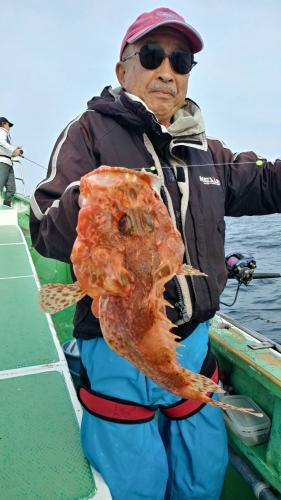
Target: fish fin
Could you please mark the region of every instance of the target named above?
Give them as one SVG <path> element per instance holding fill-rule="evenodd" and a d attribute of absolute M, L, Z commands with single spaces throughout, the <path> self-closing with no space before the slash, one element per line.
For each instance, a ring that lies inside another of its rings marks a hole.
<path fill-rule="evenodd" d="M 164 322 L 167 326 L 174 327 L 174 325 L 167 317 L 165 313 L 161 309 L 159 310 L 158 308 L 157 315 L 157 319 Z"/>
<path fill-rule="evenodd" d="M 40 308 L 45 312 L 52 314 L 72 305 L 77 302 L 86 295 L 81 289 L 77 281 L 71 284 L 49 284 L 43 285 L 40 291 Z"/>
<path fill-rule="evenodd" d="M 258 417 L 263 415 L 259 413 L 256 413 L 253 409 L 247 408 L 239 407 L 218 401 L 214 400 L 207 394 L 212 392 L 217 393 L 225 393 L 224 389 L 209 378 L 202 375 L 191 372 L 189 372 L 188 375 L 191 386 L 188 389 L 187 398 L 198 400 L 203 402 L 220 408 L 226 410 L 234 410 L 239 412 L 252 414 Z"/>
<path fill-rule="evenodd" d="M 205 397 L 201 399 L 203 400 L 207 403 L 220 408 L 224 410 L 229 410 L 238 411 L 242 413 L 252 414 L 253 415 L 257 417 L 263 417 L 263 413 L 257 413 L 252 409 L 251 408 L 239 407 L 218 401 L 214 400 L 207 396 L 203 396 Z"/>
<path fill-rule="evenodd" d="M 199 394 L 203 396 L 209 392 L 221 393 L 225 393 L 225 390 L 211 379 L 201 374 L 196 373 L 186 370 L 188 377 L 189 385 L 187 398 L 196 399 Z"/>
<path fill-rule="evenodd" d="M 176 308 L 175 307 L 175 306 L 171 304 L 171 303 L 164 299 L 162 303 L 164 307 L 168 307 L 172 309 Z"/>
<path fill-rule="evenodd" d="M 194 268 L 190 265 L 186 264 L 182 264 L 182 265 L 178 272 L 177 273 L 178 275 L 195 276 L 206 276 L 208 275 Z"/>

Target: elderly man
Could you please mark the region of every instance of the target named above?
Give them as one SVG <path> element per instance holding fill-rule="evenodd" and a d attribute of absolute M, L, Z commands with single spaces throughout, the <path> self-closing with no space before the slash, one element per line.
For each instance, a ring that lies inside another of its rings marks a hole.
<path fill-rule="evenodd" d="M 281 212 L 281 161 L 271 164 L 251 152 L 235 155 L 218 140 L 207 139 L 200 110 L 192 100 L 186 98 L 189 78 L 194 63 L 194 55 L 203 48 L 202 38 L 181 16 L 167 8 L 159 8 L 139 16 L 129 28 L 123 40 L 116 72 L 121 88 L 106 87 L 101 95 L 91 100 L 86 111 L 69 123 L 58 139 L 51 157 L 47 179 L 38 185 L 32 202 L 31 233 L 34 246 L 43 255 L 69 262 L 79 210 L 79 180 L 82 175 L 103 164 L 150 170 L 162 181 L 161 195 L 185 243 L 185 260 L 208 275 L 197 280 L 183 277 L 174 278 L 166 287 L 166 299 L 174 306 L 166 310 L 186 348 L 181 350 L 180 363 L 186 368 L 213 377 L 215 370 L 215 361 L 208 347 L 208 321 L 219 308 L 219 298 L 227 279 L 224 258 L 224 215 L 235 216 Z M 87 380 L 87 397 L 83 399 L 82 443 L 85 455 L 94 467 L 101 472 L 109 486 L 114 500 L 219 499 L 227 463 L 227 441 L 221 410 L 207 405 L 193 407 L 148 379 L 131 364 L 110 350 L 104 342 L 99 324 L 90 311 L 91 299 L 87 296 L 78 303 L 74 319 L 74 335 L 77 339 Z M 125 413 L 135 404 L 139 409 L 161 406 L 158 418 L 142 420 L 137 414 L 129 423 Z M 103 400 L 107 402 L 107 415 L 104 409 Z"/>
<path fill-rule="evenodd" d="M 12 197 L 15 193 L 16 189 L 15 179 L 13 167 L 12 157 L 20 156 L 22 153 L 22 146 L 13 147 L 11 144 L 10 135 L 10 128 L 14 125 L 4 117 L 0 117 L 0 192 L 1 194 L 5 186 L 4 205 L 11 206 Z"/>

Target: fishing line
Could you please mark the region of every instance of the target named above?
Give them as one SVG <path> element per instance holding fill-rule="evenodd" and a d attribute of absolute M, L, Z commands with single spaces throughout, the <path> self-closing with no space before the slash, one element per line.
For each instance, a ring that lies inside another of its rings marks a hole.
<path fill-rule="evenodd" d="M 257 166 L 262 166 L 266 162 L 261 160 L 257 160 L 256 162 L 250 161 L 237 163 L 237 162 L 215 163 L 194 164 L 192 165 L 179 165 L 178 168 L 188 169 L 194 167 L 216 166 L 237 165 L 237 166 L 256 163 L 254 164 Z M 30 159 L 25 156 L 20 157 L 36 165 L 45 170 L 48 168 Z M 134 168 L 133 170 L 144 170 L 157 171 L 157 169 L 155 166 L 151 166 L 146 169 L 143 167 Z M 169 169 L 173 167 L 167 166 L 162 166 L 162 169 Z"/>
<path fill-rule="evenodd" d="M 186 169 L 194 167 L 213 166 L 238 165 L 237 166 L 249 164 L 254 164 L 259 167 L 264 165 L 265 161 L 259 160 L 256 161 L 238 162 L 213 163 L 196 164 L 188 165 L 179 165 L 176 167 Z M 158 169 L 154 166 L 148 167 L 150 171 L 154 171 Z M 168 168 L 168 169 L 173 167 L 167 166 L 162 166 L 161 168 L 163 169 Z M 143 170 L 143 168 L 134 168 L 134 170 Z"/>
<path fill-rule="evenodd" d="M 222 304 L 226 306 L 230 307 L 234 305 L 237 299 L 240 288 L 242 284 L 243 283 L 238 283 L 235 296 L 233 302 L 230 304 L 226 303 L 222 301 L 220 301 L 220 304 Z"/>
<path fill-rule="evenodd" d="M 44 166 L 30 159 L 25 156 L 21 155 L 21 159 L 22 158 L 36 165 L 45 170 L 47 170 L 47 167 Z"/>

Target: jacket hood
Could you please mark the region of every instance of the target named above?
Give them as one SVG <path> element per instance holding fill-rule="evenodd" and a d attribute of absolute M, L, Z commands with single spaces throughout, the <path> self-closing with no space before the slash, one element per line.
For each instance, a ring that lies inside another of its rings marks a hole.
<path fill-rule="evenodd" d="M 120 87 L 113 89 L 108 85 L 103 91 L 99 97 L 92 98 L 88 103 L 88 109 L 94 110 L 102 114 L 113 117 L 118 123 L 126 127 L 137 129 L 141 132 L 147 132 L 150 130 L 158 135 L 169 134 L 171 138 L 182 137 L 191 137 L 205 142 L 205 128 L 201 110 L 195 102 L 188 98 L 185 100 L 185 105 L 176 112 L 174 118 L 173 123 L 167 128 L 160 124 L 153 113 L 142 100 L 137 97 L 124 92 Z"/>
<path fill-rule="evenodd" d="M 121 101 L 126 101 L 126 97 L 124 92 L 120 89 L 113 90 L 109 85 L 102 92 L 100 96 L 93 97 L 88 103 L 88 109 L 94 110 L 104 115 L 109 116 L 113 118 L 121 125 L 135 129 L 139 128 L 144 131 L 146 127 L 143 119 L 139 116 L 138 112 L 134 112 L 134 109 L 130 109 L 130 106 L 125 106 L 126 102 Z"/>

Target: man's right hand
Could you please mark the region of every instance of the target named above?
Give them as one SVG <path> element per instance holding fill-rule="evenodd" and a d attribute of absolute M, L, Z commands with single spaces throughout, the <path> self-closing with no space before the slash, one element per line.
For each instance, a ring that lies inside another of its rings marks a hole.
<path fill-rule="evenodd" d="M 23 146 L 18 146 L 12 153 L 12 157 L 21 156 L 23 152 L 22 147 Z"/>

